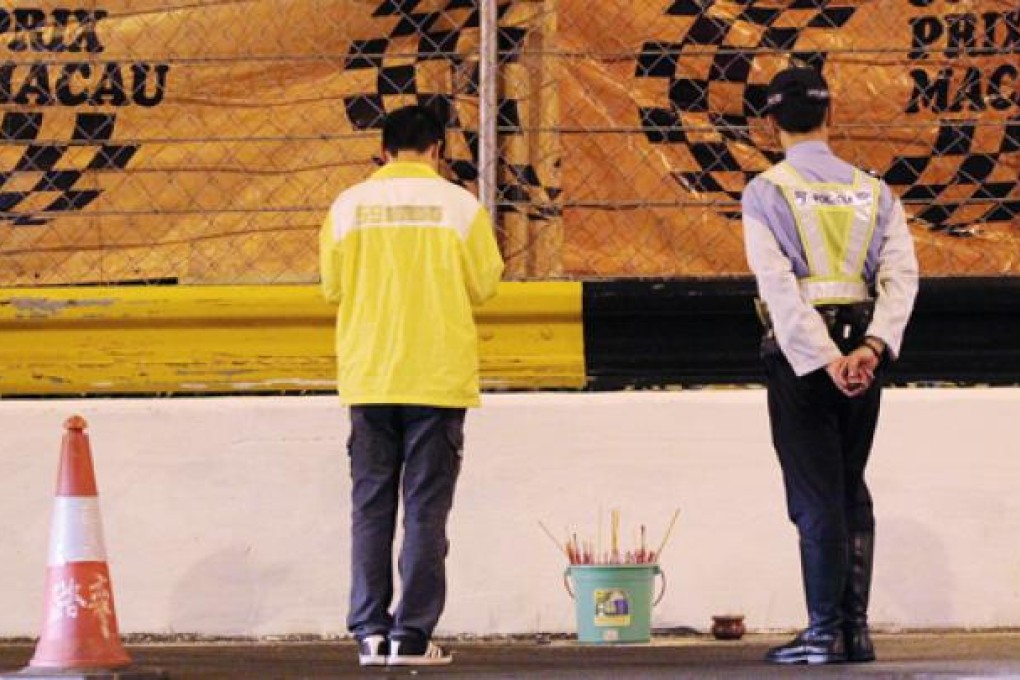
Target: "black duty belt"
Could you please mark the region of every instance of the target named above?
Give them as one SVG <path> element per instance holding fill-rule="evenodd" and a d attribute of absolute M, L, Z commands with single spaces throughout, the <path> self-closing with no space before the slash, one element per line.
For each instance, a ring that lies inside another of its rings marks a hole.
<path fill-rule="evenodd" d="M 874 300 L 869 299 L 858 302 L 836 305 L 821 305 L 814 307 L 825 323 L 831 335 L 847 339 L 852 334 L 858 334 L 864 331 L 870 323 L 874 312 Z M 766 303 L 757 297 L 755 303 L 756 312 L 766 331 L 771 332 L 773 327 Z"/>

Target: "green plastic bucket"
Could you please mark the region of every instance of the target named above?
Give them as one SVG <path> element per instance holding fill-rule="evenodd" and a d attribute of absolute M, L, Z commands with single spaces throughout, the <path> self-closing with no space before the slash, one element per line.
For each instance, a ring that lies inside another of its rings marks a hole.
<path fill-rule="evenodd" d="M 578 641 L 584 643 L 634 643 L 651 641 L 651 610 L 664 596 L 666 584 L 664 574 L 657 564 L 624 564 L 620 565 L 571 565 L 564 573 L 564 585 L 575 601 L 578 636 Z M 661 578 L 660 591 L 653 601 L 653 584 L 656 574 Z"/>

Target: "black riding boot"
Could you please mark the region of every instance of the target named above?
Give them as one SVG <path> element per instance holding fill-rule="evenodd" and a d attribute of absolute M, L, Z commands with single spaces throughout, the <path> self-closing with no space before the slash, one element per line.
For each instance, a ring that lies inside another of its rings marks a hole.
<path fill-rule="evenodd" d="M 843 599 L 843 626 L 848 661 L 858 663 L 874 661 L 876 657 L 868 626 L 867 613 L 872 573 L 874 548 L 874 533 L 851 533 L 849 537 L 849 571 Z"/>
<path fill-rule="evenodd" d="M 804 663 L 817 664 L 838 663 L 846 661 L 841 606 L 848 563 L 846 542 L 828 543 L 814 543 L 801 540 L 800 546 L 802 571 L 810 625 L 789 643 L 770 649 L 766 656 L 766 661 L 785 664 Z"/>

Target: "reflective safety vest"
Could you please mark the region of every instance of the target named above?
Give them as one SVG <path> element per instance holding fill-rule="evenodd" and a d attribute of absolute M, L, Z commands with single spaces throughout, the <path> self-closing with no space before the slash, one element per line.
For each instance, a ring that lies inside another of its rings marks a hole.
<path fill-rule="evenodd" d="M 878 180 L 855 168 L 853 184 L 808 182 L 787 162 L 781 162 L 763 173 L 763 177 L 780 189 L 791 210 L 806 257 L 809 273 L 798 281 L 804 299 L 814 305 L 843 304 L 864 300 L 870 297 L 864 275 L 866 256 L 875 232 L 880 191 Z"/>

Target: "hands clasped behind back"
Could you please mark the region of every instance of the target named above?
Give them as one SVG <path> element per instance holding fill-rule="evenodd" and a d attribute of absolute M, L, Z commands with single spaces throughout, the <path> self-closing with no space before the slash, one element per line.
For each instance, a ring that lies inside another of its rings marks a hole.
<path fill-rule="evenodd" d="M 870 346 L 862 345 L 848 354 L 832 361 L 826 366 L 826 370 L 836 387 L 845 395 L 852 398 L 864 394 L 872 385 L 880 360 L 878 355 Z"/>

